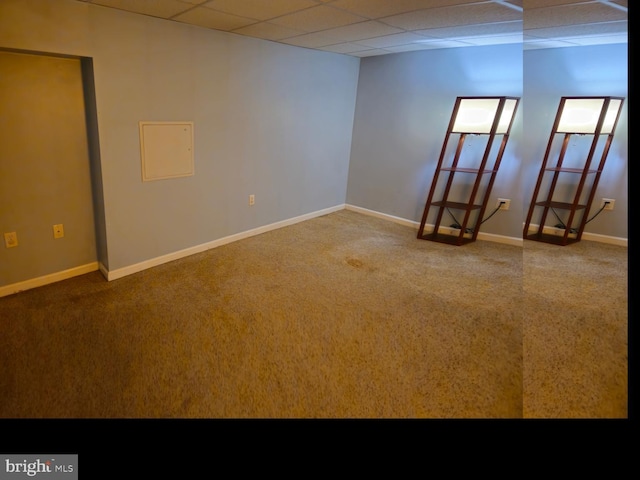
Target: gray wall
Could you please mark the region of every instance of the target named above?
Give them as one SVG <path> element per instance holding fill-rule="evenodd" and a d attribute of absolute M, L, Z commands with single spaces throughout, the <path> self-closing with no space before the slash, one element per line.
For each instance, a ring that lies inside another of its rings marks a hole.
<path fill-rule="evenodd" d="M 359 63 L 357 58 L 282 45 L 67 0 L 52 3 L 48 0 L 10 0 L 0 3 L 0 47 L 69 54 L 93 58 L 100 160 L 106 243 L 99 248 L 108 255 L 108 269 L 113 270 L 261 226 L 345 203 L 352 128 Z M 138 121 L 194 121 L 195 138 L 195 176 L 142 183 Z M 248 194 L 255 194 L 256 205 L 248 207 Z"/>
<path fill-rule="evenodd" d="M 20 54 L 0 51 L 0 233 L 17 232 L 18 247 L 5 248 L 3 236 L 0 251 L 0 286 L 6 285 L 97 262 L 88 146 L 86 132 L 81 63 L 79 59 Z M 64 224 L 64 238 L 54 239 L 53 224 Z"/>
<path fill-rule="evenodd" d="M 627 97 L 628 73 L 628 53 L 626 44 L 605 45 L 533 50 L 524 52 L 524 94 L 523 105 L 526 133 L 524 137 L 522 189 L 528 209 L 558 107 L 561 96 L 618 96 Z M 627 183 L 628 129 L 628 100 L 625 100 L 622 112 L 589 215 L 590 219 L 598 210 L 602 198 L 612 198 L 616 200 L 613 211 L 604 211 L 586 225 L 584 232 L 628 239 L 627 225 L 628 205 Z M 574 139 L 575 148 L 579 147 L 580 137 Z M 538 215 L 533 218 L 535 224 L 540 219 Z"/>
<path fill-rule="evenodd" d="M 516 45 L 473 47 L 422 51 L 366 58 L 362 59 L 355 115 L 347 195 L 347 203 L 413 221 L 420 221 L 453 107 L 457 96 L 522 95 L 522 46 Z M 491 212 L 497 198 L 511 198 L 510 210 L 499 212 L 482 225 L 481 232 L 520 238 L 522 231 L 522 197 L 519 184 L 522 123 L 522 109 L 518 108 L 509 141 L 490 197 L 487 214 Z"/>

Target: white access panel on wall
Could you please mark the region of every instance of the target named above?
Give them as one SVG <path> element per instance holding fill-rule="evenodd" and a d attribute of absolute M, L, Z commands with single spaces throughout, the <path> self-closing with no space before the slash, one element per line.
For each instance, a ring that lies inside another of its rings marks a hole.
<path fill-rule="evenodd" d="M 189 176 L 194 174 L 193 122 L 161 122 L 139 121 L 142 168 L 142 181 L 149 181 Z"/>

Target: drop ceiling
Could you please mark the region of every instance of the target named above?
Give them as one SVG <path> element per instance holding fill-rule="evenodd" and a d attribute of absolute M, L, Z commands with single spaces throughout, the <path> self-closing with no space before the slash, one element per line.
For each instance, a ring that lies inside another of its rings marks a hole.
<path fill-rule="evenodd" d="M 486 1 L 442 0 L 76 0 L 102 7 L 111 8 L 290 45 L 360 57 L 365 57 L 417 50 L 502 44 L 523 43 L 523 49 L 545 48 L 627 42 L 627 0 L 490 0 Z"/>

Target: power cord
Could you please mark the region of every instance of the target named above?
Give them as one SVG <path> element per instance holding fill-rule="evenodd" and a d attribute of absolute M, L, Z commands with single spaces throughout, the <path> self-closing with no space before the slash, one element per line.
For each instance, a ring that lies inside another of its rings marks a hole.
<path fill-rule="evenodd" d="M 551 208 L 551 210 L 554 214 L 559 222 L 559 223 L 555 225 L 555 228 L 566 229 L 566 225 L 564 223 L 553 208 Z M 571 229 L 570 233 L 576 233 L 575 229 Z"/>
<path fill-rule="evenodd" d="M 495 209 L 488 217 L 481 221 L 480 225 L 481 224 L 485 222 L 498 212 L 500 210 L 501 206 L 505 204 L 507 202 L 502 201 L 501 200 L 499 204 Z"/>
<path fill-rule="evenodd" d="M 502 205 L 506 203 L 507 202 L 502 201 L 501 200 L 499 204 L 492 213 L 486 218 L 480 222 L 480 225 L 487 221 L 488 220 L 494 215 L 495 215 Z M 448 214 L 449 213 L 453 219 L 454 219 L 455 223 L 450 225 L 450 229 L 451 228 L 461 229 L 461 225 L 457 220 L 455 217 L 447 207 Z M 465 233 L 473 233 L 473 229 L 469 228 L 465 228 Z"/>
<path fill-rule="evenodd" d="M 461 225 L 450 210 L 447 207 L 447 212 L 450 214 L 453 219 L 455 223 L 450 225 L 450 228 L 462 229 Z M 469 228 L 465 228 L 465 233 L 473 233 L 473 230 Z"/>
<path fill-rule="evenodd" d="M 608 201 L 604 201 L 602 207 L 589 219 L 585 222 L 585 224 L 588 223 L 598 216 L 606 207 L 606 206 L 611 203 Z"/>
<path fill-rule="evenodd" d="M 585 225 L 590 222 L 600 214 L 606 207 L 610 202 L 605 200 L 601 208 L 589 219 L 585 222 Z M 556 228 L 566 229 L 566 225 L 562 221 L 553 208 L 551 208 L 552 211 L 560 223 L 555 225 L 555 229 Z M 577 229 L 573 228 L 571 230 L 570 228 L 570 233 L 577 233 Z"/>

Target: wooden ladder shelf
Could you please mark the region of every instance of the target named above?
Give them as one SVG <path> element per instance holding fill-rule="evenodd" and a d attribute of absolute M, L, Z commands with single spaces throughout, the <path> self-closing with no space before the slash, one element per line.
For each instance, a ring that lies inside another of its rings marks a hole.
<path fill-rule="evenodd" d="M 425 206 L 418 233 L 418 238 L 459 246 L 476 240 L 494 182 L 509 136 L 511 128 L 520 99 L 516 97 L 501 96 L 503 97 L 457 97 Z M 471 135 L 482 137 L 485 143 L 482 155 L 471 155 L 470 163 L 462 160 L 465 147 Z M 431 230 L 425 232 L 428 218 L 433 211 L 436 220 Z M 454 220 L 454 224 L 447 226 L 443 225 L 446 210 Z M 448 143 L 457 135 L 457 144 L 452 157 Z M 486 119 L 482 125 L 477 121 L 484 108 Z M 463 216 L 459 223 L 453 214 L 452 210 Z M 495 148 L 496 139 L 500 139 L 499 147 Z M 465 188 L 469 191 L 463 193 L 458 190 Z M 466 198 L 459 197 L 466 194 Z"/>

